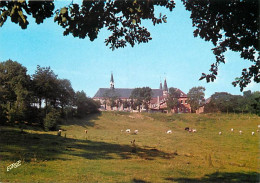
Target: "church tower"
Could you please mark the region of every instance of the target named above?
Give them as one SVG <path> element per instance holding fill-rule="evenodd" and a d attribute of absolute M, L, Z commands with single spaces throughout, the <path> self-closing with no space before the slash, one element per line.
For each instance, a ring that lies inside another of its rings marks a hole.
<path fill-rule="evenodd" d="M 111 73 L 110 87 L 110 89 L 114 89 L 114 84 L 113 73 Z"/>
<path fill-rule="evenodd" d="M 163 90 L 168 92 L 167 81 L 166 83 L 166 79 L 165 77 Z"/>
<path fill-rule="evenodd" d="M 162 90 L 162 83 L 160 79 L 160 85 L 159 89 Z"/>
<path fill-rule="evenodd" d="M 164 96 L 167 96 L 168 92 L 168 90 L 166 78 L 165 78 L 164 82 L 163 93 Z"/>

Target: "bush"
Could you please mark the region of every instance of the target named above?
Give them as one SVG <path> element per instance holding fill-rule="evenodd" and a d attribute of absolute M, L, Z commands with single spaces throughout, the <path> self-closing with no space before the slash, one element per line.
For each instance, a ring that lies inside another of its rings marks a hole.
<path fill-rule="evenodd" d="M 7 116 L 8 122 L 11 122 L 12 123 L 16 121 L 22 121 L 24 118 L 24 114 L 22 110 L 18 108 L 16 108 L 16 106 L 11 107 L 13 108 L 8 108 L 7 111 Z"/>
<path fill-rule="evenodd" d="M 60 114 L 57 110 L 53 109 L 46 115 L 46 117 L 44 119 L 44 129 L 47 131 L 52 130 L 56 130 L 57 128 L 57 126 L 60 120 Z"/>

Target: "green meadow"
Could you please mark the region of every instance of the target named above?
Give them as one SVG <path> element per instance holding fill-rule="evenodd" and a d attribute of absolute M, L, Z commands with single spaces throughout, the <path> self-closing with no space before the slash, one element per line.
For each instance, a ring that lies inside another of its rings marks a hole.
<path fill-rule="evenodd" d="M 82 119 L 75 119 L 66 121 L 59 127 L 62 131 L 59 137 L 56 132 L 46 132 L 38 127 L 25 126 L 23 132 L 16 126 L 0 126 L 0 182 L 139 182 L 143 183 L 150 182 L 259 182 L 260 169 L 259 148 L 260 133 L 257 132 L 260 121 L 260 116 L 245 114 L 203 114 L 199 115 L 193 114 L 161 114 L 110 112 L 104 112 Z M 21 159 L 21 166 L 7 171 L 7 167 Z M 186 126 L 197 130 L 196 134 L 185 131 Z M 166 130 L 172 130 L 172 134 L 167 134 Z M 126 129 L 131 129 L 131 133 L 126 133 Z M 134 130 L 138 130 L 138 134 L 133 134 Z M 231 132 L 230 128 L 234 128 L 234 132 Z M 240 129 L 243 134 L 238 134 Z M 251 135 L 254 130 L 255 135 Z"/>

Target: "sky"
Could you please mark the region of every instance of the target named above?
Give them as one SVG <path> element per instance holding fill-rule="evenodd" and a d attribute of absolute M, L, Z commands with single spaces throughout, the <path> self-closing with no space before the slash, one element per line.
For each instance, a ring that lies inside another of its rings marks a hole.
<path fill-rule="evenodd" d="M 151 21 L 142 22 L 144 26 L 148 28 L 153 39 L 147 43 L 138 44 L 133 48 L 129 45 L 126 47 L 112 51 L 109 47 L 105 45 L 104 40 L 112 33 L 103 28 L 96 39 L 92 43 L 88 38 L 84 39 L 75 38 L 71 35 L 67 36 L 63 36 L 63 29 L 53 21 L 53 17 L 45 20 L 43 24 L 38 25 L 33 21 L 29 21 L 28 29 L 22 30 L 17 24 L 11 23 L 10 18 L 0 29 L 0 63 L 9 59 L 19 62 L 28 69 L 28 74 L 33 75 L 38 65 L 45 67 L 50 66 L 59 79 L 69 79 L 75 91 L 79 91 L 84 90 L 88 97 L 93 97 L 99 88 L 106 88 L 110 87 L 110 80 L 111 72 L 113 73 L 115 84 L 115 88 L 132 88 L 148 86 L 154 89 L 159 88 L 160 81 L 167 80 L 168 87 L 175 87 L 180 89 L 187 94 L 192 87 L 201 86 L 206 88 L 205 95 L 206 99 L 216 92 L 227 92 L 232 94 L 241 95 L 239 87 L 235 87 L 231 84 L 235 77 L 239 77 L 243 68 L 247 68 L 251 65 L 250 61 L 241 59 L 239 53 L 228 51 L 225 54 L 227 62 L 220 65 L 217 79 L 212 83 L 206 83 L 206 81 L 199 81 L 202 72 L 209 73 L 210 65 L 215 62 L 215 58 L 212 52 L 213 44 L 205 41 L 198 37 L 194 38 L 193 34 L 194 28 L 190 16 L 190 12 L 186 11 L 181 2 L 176 1 L 176 6 L 172 12 L 160 7 L 155 9 L 157 17 L 161 13 L 167 15 L 167 23 L 157 25 L 153 26 Z M 252 82 L 243 90 L 260 91 L 260 85 L 256 83 Z M 65 3 L 70 3 L 70 1 L 64 2 L 58 1 L 56 6 L 61 6 Z"/>

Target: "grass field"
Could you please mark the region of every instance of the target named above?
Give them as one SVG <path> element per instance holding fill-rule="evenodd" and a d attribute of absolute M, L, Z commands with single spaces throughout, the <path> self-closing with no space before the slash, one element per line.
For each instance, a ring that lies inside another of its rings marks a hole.
<path fill-rule="evenodd" d="M 260 133 L 257 133 L 257 127 L 260 122 L 260 117 L 254 115 L 224 114 L 205 114 L 201 115 L 191 114 L 177 114 L 173 115 L 159 114 L 108 112 L 92 115 L 87 118 L 70 120 L 59 127 L 63 130 L 61 136 L 57 136 L 57 132 L 45 132 L 40 129 L 29 127 L 22 133 L 18 127 L 12 127 L 0 126 L 0 182 L 142 182 L 228 182 L 259 182 L 260 168 L 259 152 Z M 21 166 L 7 171 L 7 167 L 21 159 Z M 196 128 L 198 133 L 190 133 L 184 130 L 185 127 Z M 140 132 L 136 135 L 132 133 L 136 128 Z M 171 134 L 165 134 L 170 128 L 174 132 Z M 131 133 L 124 132 L 127 128 L 131 129 Z M 135 138 L 135 146 L 131 143 Z M 240 136 L 239 130 L 244 131 Z M 234 127 L 234 132 L 229 131 Z M 223 135 L 218 135 L 220 130 Z M 255 135 L 250 135 L 253 130 Z M 83 132 L 87 129 L 88 133 Z"/>

